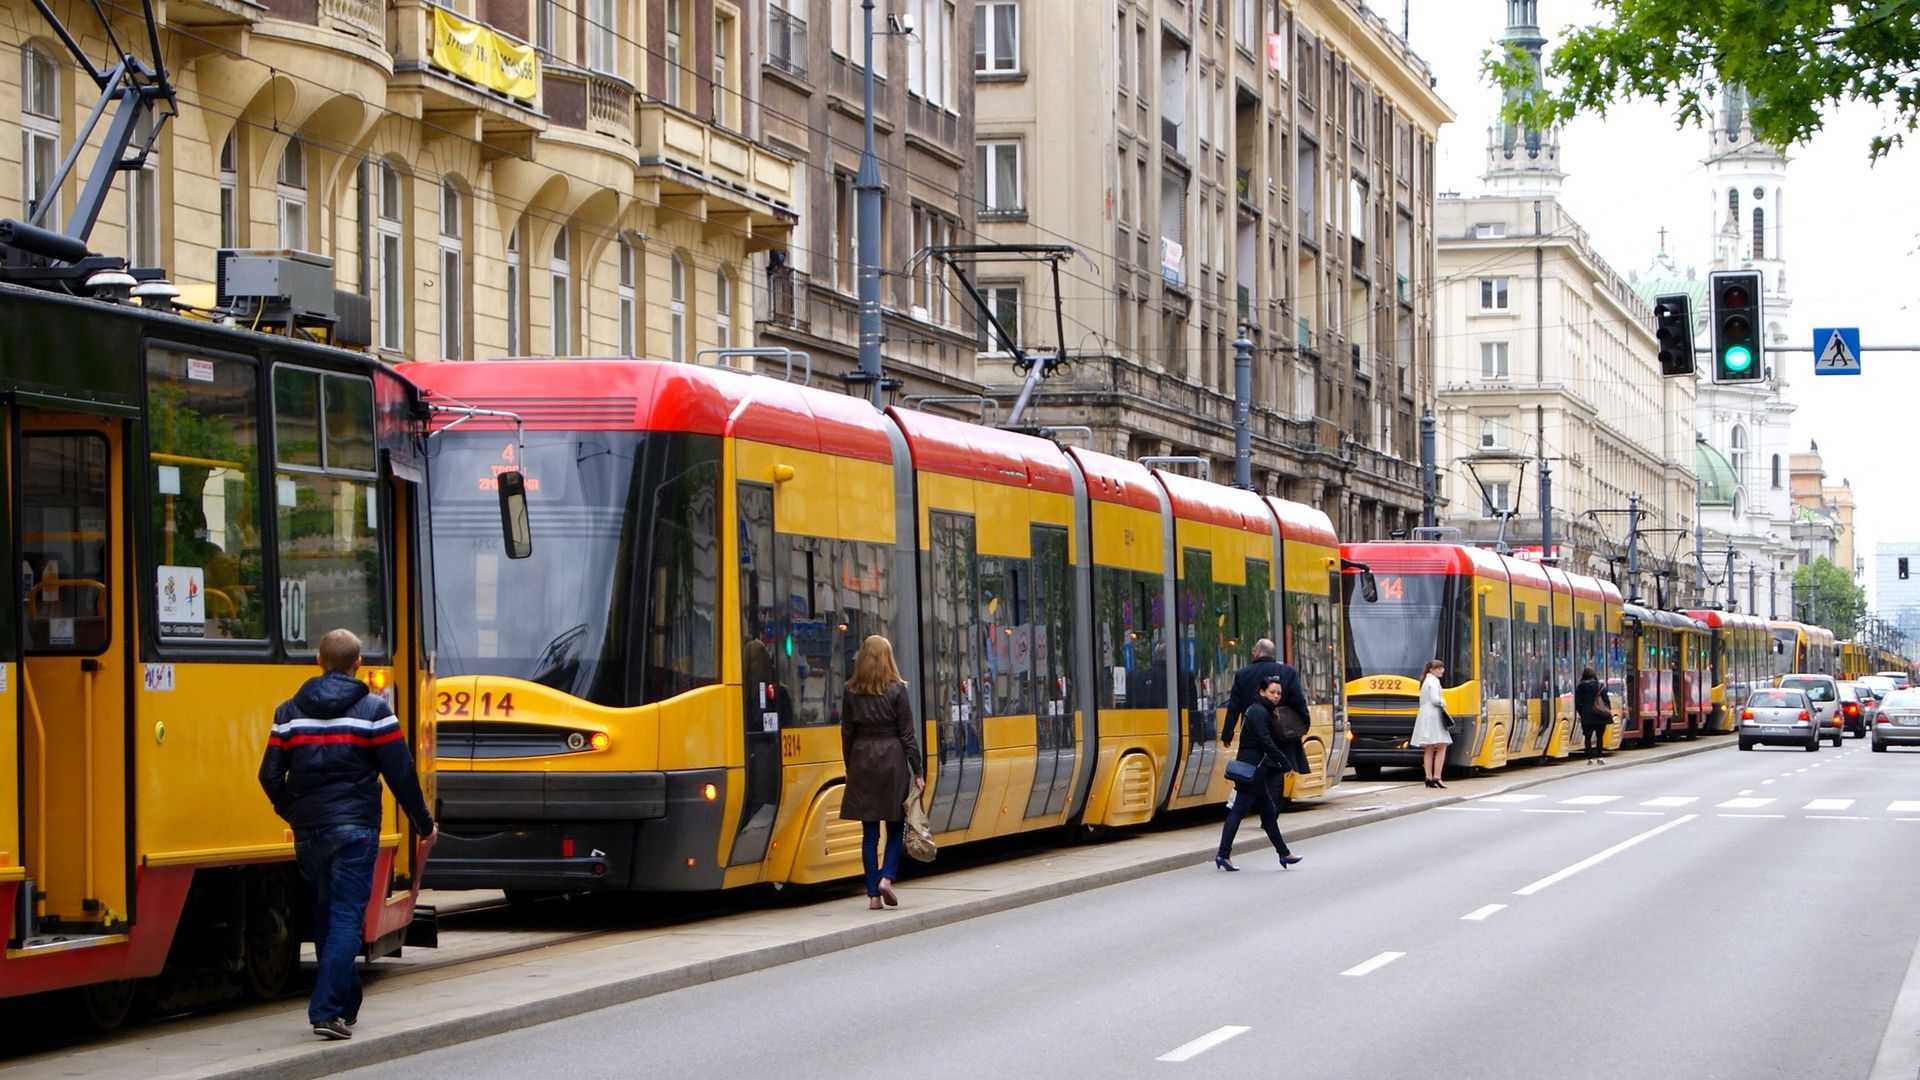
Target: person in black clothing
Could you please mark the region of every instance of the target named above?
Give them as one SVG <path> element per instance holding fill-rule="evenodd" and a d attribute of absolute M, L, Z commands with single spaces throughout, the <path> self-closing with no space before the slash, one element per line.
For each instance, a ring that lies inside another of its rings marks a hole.
<path fill-rule="evenodd" d="M 1236 673 L 1223 725 L 1221 743 L 1230 747 L 1238 724 L 1248 708 L 1259 701 L 1259 690 L 1264 680 L 1272 675 L 1281 678 L 1282 691 L 1279 705 L 1290 708 L 1303 717 L 1308 716 L 1308 707 L 1298 672 L 1292 666 L 1275 659 L 1275 642 L 1264 637 L 1254 643 L 1252 661 Z M 1274 736 L 1280 747 L 1280 760 L 1286 768 L 1276 773 L 1276 783 L 1284 780 L 1284 772 L 1307 773 L 1308 769 L 1302 740 L 1281 738 L 1276 728 Z M 1275 805 L 1284 805 L 1281 796 L 1276 792 Z"/>
<path fill-rule="evenodd" d="M 1283 751 L 1272 730 L 1271 710 L 1282 704 L 1283 676 L 1275 674 L 1265 676 L 1254 703 L 1244 711 L 1244 735 L 1236 759 L 1256 766 L 1252 781 L 1238 784 L 1225 823 L 1214 865 L 1221 870 L 1237 871 L 1230 858 L 1234 841 L 1241 821 L 1251 808 L 1258 813 L 1262 827 L 1278 854 L 1281 866 L 1286 869 L 1302 859 L 1291 854 L 1278 827 L 1278 801 L 1273 790 L 1275 777 L 1284 777 L 1284 768 L 1279 764 Z"/>
<path fill-rule="evenodd" d="M 399 722 L 388 702 L 355 677 L 361 662 L 361 641 L 349 630 L 335 628 L 320 639 L 317 660 L 323 671 L 277 709 L 258 779 L 276 811 L 293 829 L 297 865 L 312 890 L 317 972 L 308 1012 L 314 1034 L 337 1041 L 350 1038 L 363 996 L 354 961 L 361 950 L 364 914 L 371 900 L 382 812 L 380 790 L 382 777 L 425 844 L 434 840 L 435 830 Z"/>
<path fill-rule="evenodd" d="M 1605 730 L 1612 719 L 1610 694 L 1598 679 L 1593 667 L 1587 666 L 1583 670 L 1574 692 L 1574 707 L 1584 736 L 1586 759 L 1591 763 L 1600 763 Z"/>

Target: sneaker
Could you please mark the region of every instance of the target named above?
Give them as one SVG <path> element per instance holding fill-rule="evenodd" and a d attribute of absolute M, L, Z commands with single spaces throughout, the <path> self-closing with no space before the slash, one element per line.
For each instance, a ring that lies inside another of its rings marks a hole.
<path fill-rule="evenodd" d="M 312 1028 L 313 1033 L 325 1039 L 343 1041 L 352 1038 L 352 1033 L 348 1026 L 342 1020 L 337 1019 L 326 1022 L 314 1024 Z"/>

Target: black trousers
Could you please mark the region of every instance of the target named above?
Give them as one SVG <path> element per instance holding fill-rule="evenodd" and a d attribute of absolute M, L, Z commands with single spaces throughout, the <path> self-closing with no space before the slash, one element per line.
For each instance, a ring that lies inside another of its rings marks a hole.
<path fill-rule="evenodd" d="M 1222 858 L 1230 858 L 1234 842 L 1242 820 L 1250 811 L 1258 813 L 1263 830 L 1280 856 L 1291 854 L 1278 826 L 1278 810 L 1281 798 L 1280 787 L 1284 781 L 1284 772 L 1271 772 L 1263 767 L 1254 781 L 1236 786 L 1235 796 L 1224 824 L 1218 855 Z"/>
<path fill-rule="evenodd" d="M 1604 725 L 1596 726 L 1582 724 L 1585 743 L 1585 754 L 1588 759 L 1594 759 L 1601 756 L 1605 729 Z"/>

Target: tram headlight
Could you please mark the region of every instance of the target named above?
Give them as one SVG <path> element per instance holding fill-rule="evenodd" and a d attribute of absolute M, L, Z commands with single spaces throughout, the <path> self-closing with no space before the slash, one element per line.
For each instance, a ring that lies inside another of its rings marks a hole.
<path fill-rule="evenodd" d="M 610 737 L 604 732 L 594 732 L 588 741 L 592 749 L 596 751 L 605 751 L 610 745 Z"/>

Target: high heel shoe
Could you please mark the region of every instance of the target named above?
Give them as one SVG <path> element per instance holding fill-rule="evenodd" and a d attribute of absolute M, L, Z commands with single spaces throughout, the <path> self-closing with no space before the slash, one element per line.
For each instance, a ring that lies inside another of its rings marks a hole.
<path fill-rule="evenodd" d="M 1303 860 L 1303 856 L 1288 854 L 1279 855 L 1279 861 L 1283 870 L 1301 862 Z"/>
<path fill-rule="evenodd" d="M 1426 778 L 1424 781 L 1424 785 L 1429 788 L 1433 788 L 1438 786 L 1437 781 L 1431 778 Z"/>
<path fill-rule="evenodd" d="M 1217 869 L 1232 872 L 1236 872 L 1240 869 L 1232 864 L 1229 858 L 1221 856 L 1216 856 L 1214 861 Z"/>
<path fill-rule="evenodd" d="M 880 897 L 887 907 L 899 907 L 899 900 L 890 880 L 882 877 L 878 886 Z"/>

